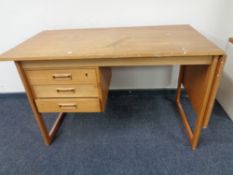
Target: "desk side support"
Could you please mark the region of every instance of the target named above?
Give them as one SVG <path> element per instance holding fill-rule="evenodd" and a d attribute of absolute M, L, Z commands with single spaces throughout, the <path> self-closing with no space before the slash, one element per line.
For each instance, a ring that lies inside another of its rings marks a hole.
<path fill-rule="evenodd" d="M 193 150 L 197 149 L 197 145 L 199 140 L 201 129 L 208 126 L 209 121 L 219 83 L 222 72 L 223 67 L 225 60 L 225 56 L 214 56 L 211 64 L 207 66 L 200 65 L 189 66 L 185 65 L 181 65 L 178 83 L 177 90 L 177 94 L 176 101 L 180 115 Z M 187 118 L 183 107 L 180 99 L 181 95 L 181 87 L 182 83 L 196 114 L 196 119 L 193 132 Z"/>
<path fill-rule="evenodd" d="M 50 131 L 48 131 L 44 120 L 42 115 L 37 109 L 36 105 L 34 101 L 32 92 L 26 77 L 24 71 L 20 62 L 16 61 L 15 60 L 15 64 L 16 66 L 22 81 L 27 95 L 27 97 L 31 106 L 32 110 L 34 114 L 35 119 L 37 123 L 43 138 L 44 142 L 46 145 L 50 145 L 54 138 L 58 130 L 59 129 L 66 114 L 67 113 L 60 113 L 54 123 Z"/>
<path fill-rule="evenodd" d="M 207 109 L 205 115 L 205 117 L 203 123 L 203 128 L 207 128 L 209 123 L 212 112 L 213 106 L 214 106 L 215 98 L 217 94 L 218 89 L 222 76 L 223 70 L 226 60 L 226 56 L 224 55 L 222 56 L 220 56 L 218 60 L 217 66 L 214 77 L 213 84 L 212 82 L 211 95 L 210 93 Z"/>

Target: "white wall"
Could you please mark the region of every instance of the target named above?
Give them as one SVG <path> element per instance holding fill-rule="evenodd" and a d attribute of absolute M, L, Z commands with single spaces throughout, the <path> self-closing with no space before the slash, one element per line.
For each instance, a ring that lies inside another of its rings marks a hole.
<path fill-rule="evenodd" d="M 233 120 L 233 44 L 228 43 L 226 47 L 226 51 L 228 56 L 224 70 L 224 72 L 221 83 L 219 91 L 217 98 L 220 103 L 232 120 Z M 230 20 L 225 21 L 224 24 L 223 26 L 222 24 L 222 29 L 224 32 L 224 34 L 230 37 L 233 37 L 233 19 L 232 21 L 233 15 L 233 1 L 232 1 L 228 4 L 228 8 L 226 10 L 224 15 Z"/>
<path fill-rule="evenodd" d="M 0 5 L 0 19 L 1 23 L 0 32 L 0 53 L 12 47 L 42 30 L 51 29 L 74 28 L 126 26 L 156 25 L 167 24 L 190 24 L 220 46 L 224 48 L 228 37 L 226 33 L 226 29 L 221 24 L 225 19 L 224 15 L 232 0 L 111 0 L 100 0 L 96 1 L 90 0 L 39 0 L 1 0 Z M 175 87 L 177 76 L 177 69 L 170 67 L 160 67 L 156 69 L 134 68 L 117 68 L 113 70 L 113 76 L 111 88 L 166 88 Z M 12 62 L 0 62 L 0 92 L 14 92 L 23 91 L 23 89 L 13 64 Z"/>

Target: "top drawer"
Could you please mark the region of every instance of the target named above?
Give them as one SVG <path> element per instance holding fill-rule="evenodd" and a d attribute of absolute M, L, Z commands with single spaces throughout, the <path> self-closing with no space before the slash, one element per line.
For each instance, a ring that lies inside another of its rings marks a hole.
<path fill-rule="evenodd" d="M 52 70 L 27 70 L 25 71 L 29 81 L 31 85 L 39 85 L 58 84 L 90 84 L 88 83 L 94 84 L 92 83 L 96 84 L 97 80 L 96 79 L 96 70 L 93 68 L 80 68 L 76 69 L 66 69 L 62 70 L 58 69 Z"/>

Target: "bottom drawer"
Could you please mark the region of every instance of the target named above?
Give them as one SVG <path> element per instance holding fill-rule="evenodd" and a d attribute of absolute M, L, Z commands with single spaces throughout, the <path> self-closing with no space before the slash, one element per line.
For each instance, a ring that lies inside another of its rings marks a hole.
<path fill-rule="evenodd" d="M 100 107 L 100 103 L 98 98 L 73 98 L 65 99 L 60 98 L 62 99 L 36 99 L 35 101 L 39 112 L 101 112 Z"/>

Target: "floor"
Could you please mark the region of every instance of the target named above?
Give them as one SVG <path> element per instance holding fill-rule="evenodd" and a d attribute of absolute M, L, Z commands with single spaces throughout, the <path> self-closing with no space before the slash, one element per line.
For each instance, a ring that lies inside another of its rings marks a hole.
<path fill-rule="evenodd" d="M 10 94 L 0 95 L 0 175 L 64 175 L 68 174 L 77 175 L 153 175 L 157 174 L 172 175 L 222 175 L 233 175 L 233 124 L 221 107 L 217 102 L 214 109 L 211 121 L 208 129 L 204 129 L 201 136 L 199 146 L 196 151 L 192 151 L 179 116 L 175 103 L 175 90 L 154 90 L 152 91 L 111 91 L 109 95 L 107 107 L 105 113 L 68 114 L 56 138 L 50 147 L 44 145 L 33 117 L 32 112 L 27 101 L 25 94 Z M 193 123 L 195 117 L 191 107 L 183 93 L 182 100 L 191 123 Z M 49 127 L 54 120 L 54 115 L 46 115 L 46 121 Z"/>

